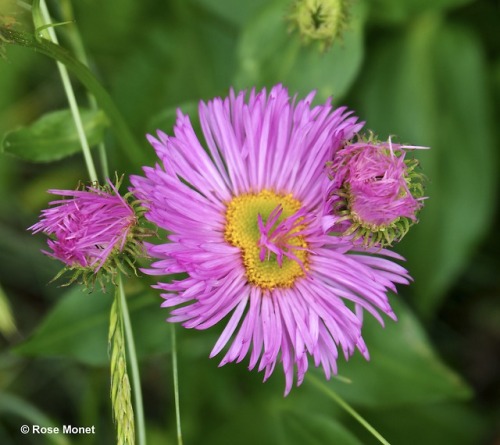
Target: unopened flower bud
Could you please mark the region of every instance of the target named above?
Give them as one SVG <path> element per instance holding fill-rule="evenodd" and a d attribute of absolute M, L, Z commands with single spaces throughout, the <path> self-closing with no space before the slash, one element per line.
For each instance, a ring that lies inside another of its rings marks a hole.
<path fill-rule="evenodd" d="M 418 160 L 406 158 L 407 151 L 421 147 L 408 146 L 392 143 L 390 139 L 386 143 L 370 139 L 366 141 L 360 141 L 346 146 L 337 152 L 330 166 L 330 173 L 332 178 L 330 203 L 334 218 L 333 229 L 345 235 L 352 235 L 356 239 L 363 239 L 364 244 L 370 246 L 386 246 L 402 239 L 411 225 L 417 222 L 417 214 L 423 205 L 423 198 L 422 174 L 416 171 Z"/>
<path fill-rule="evenodd" d="M 124 270 L 128 267 L 135 271 L 134 262 L 143 252 L 141 239 L 146 232 L 138 226 L 138 219 L 142 211 L 137 205 L 128 202 L 129 194 L 122 197 L 117 191 L 119 184 L 115 185 L 109 180 L 105 186 L 94 185 L 85 187 L 81 190 L 49 190 L 49 193 L 65 197 L 63 199 L 50 202 L 51 207 L 42 211 L 40 221 L 29 228 L 34 233 L 42 232 L 49 236 L 48 245 L 51 251 L 42 251 L 47 255 L 63 262 L 66 266 L 56 278 L 69 269 L 74 273 L 70 281 L 80 280 L 86 284 L 105 277 L 113 279 L 117 269 Z"/>
<path fill-rule="evenodd" d="M 319 42 L 321 50 L 325 50 L 329 48 L 335 39 L 341 35 L 345 28 L 347 12 L 347 2 L 350 0 L 296 0 L 292 6 L 291 11 L 288 17 L 291 30 L 297 29 L 301 37 L 306 44 L 315 41 Z"/>

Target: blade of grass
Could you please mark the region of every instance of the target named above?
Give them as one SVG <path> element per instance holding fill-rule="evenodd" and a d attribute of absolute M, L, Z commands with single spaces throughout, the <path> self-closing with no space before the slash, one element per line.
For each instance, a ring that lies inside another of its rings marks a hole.
<path fill-rule="evenodd" d="M 84 131 L 83 124 L 74 92 L 67 69 L 63 63 L 56 61 L 57 65 L 73 118 L 82 149 L 90 180 L 94 182 L 98 180 L 96 171 L 87 138 Z M 58 45 L 58 40 L 53 27 L 51 27 L 51 21 L 48 9 L 44 0 L 33 0 L 32 12 L 34 24 L 37 29 L 35 32 Z"/>
<path fill-rule="evenodd" d="M 183 443 L 181 427 L 180 409 L 179 398 L 179 386 L 178 373 L 177 354 L 176 337 L 175 330 L 175 326 L 172 322 L 171 327 L 172 355 L 172 365 L 173 371 L 174 391 L 175 407 L 176 417 L 176 421 L 177 441 L 178 445 L 182 445 Z"/>
<path fill-rule="evenodd" d="M 90 67 L 89 59 L 86 52 L 81 36 L 75 21 L 72 5 L 70 0 L 60 0 L 60 7 L 64 20 L 70 23 L 66 28 L 66 29 L 70 44 L 77 59 L 87 67 Z M 107 156 L 105 146 L 102 141 L 98 146 L 99 157 L 101 168 L 103 178 L 109 178 L 109 169 Z M 96 110 L 98 109 L 97 102 L 93 94 L 89 91 L 87 91 L 87 98 L 91 109 Z"/>

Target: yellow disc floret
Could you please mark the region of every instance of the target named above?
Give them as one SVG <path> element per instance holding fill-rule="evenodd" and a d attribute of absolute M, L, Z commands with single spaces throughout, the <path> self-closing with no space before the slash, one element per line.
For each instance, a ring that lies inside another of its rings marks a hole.
<path fill-rule="evenodd" d="M 282 212 L 276 224 L 293 215 L 301 209 L 301 203 L 291 195 L 278 194 L 269 190 L 263 190 L 256 194 L 244 194 L 234 197 L 227 205 L 226 213 L 225 240 L 232 245 L 240 248 L 247 277 L 249 282 L 264 289 L 284 288 L 291 287 L 297 278 L 305 276 L 305 272 L 308 268 L 308 259 L 307 244 L 302 235 L 293 236 L 293 230 L 287 239 L 288 244 L 296 248 L 293 253 L 299 261 L 287 257 L 283 258 L 281 267 L 274 253 L 269 253 L 261 262 L 259 241 L 261 237 L 261 233 L 258 223 L 258 214 L 266 222 L 271 212 L 279 206 L 283 207 Z M 298 231 L 297 227 L 294 231 Z"/>

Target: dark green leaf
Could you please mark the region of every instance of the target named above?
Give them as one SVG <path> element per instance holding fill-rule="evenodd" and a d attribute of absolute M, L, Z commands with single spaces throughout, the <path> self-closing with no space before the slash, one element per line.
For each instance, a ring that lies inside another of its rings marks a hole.
<path fill-rule="evenodd" d="M 451 444 L 456 445 L 487 444 L 487 420 L 474 411 L 471 406 L 463 403 L 438 403 L 426 405 L 411 406 L 395 409 L 379 409 L 371 411 L 367 417 L 391 444 L 418 445 L 424 444 L 431 445 Z"/>
<path fill-rule="evenodd" d="M 345 383 L 335 380 L 327 384 L 335 391 L 348 401 L 357 405 L 377 407 L 427 403 L 445 400 L 470 397 L 470 390 L 460 377 L 440 360 L 432 348 L 418 321 L 398 299 L 394 297 L 392 304 L 399 319 L 397 323 L 389 320 L 384 330 L 372 317 L 367 315 L 364 324 L 363 335 L 371 357 L 370 361 L 365 361 L 358 353 L 347 362 L 339 359 L 339 374 L 351 380 L 351 383 Z"/>
<path fill-rule="evenodd" d="M 280 414 L 280 418 L 283 424 L 283 434 L 287 445 L 303 444 L 314 445 L 336 444 L 349 445 L 361 445 L 361 442 L 331 415 L 330 416 L 317 412 L 311 412 L 287 410 L 283 410 Z"/>
<path fill-rule="evenodd" d="M 3 138 L 1 147 L 4 152 L 10 154 L 27 161 L 36 162 L 49 162 L 58 160 L 80 151 L 81 147 L 76 128 L 70 110 L 61 110 L 46 114 L 29 126 L 16 129 L 7 133 Z M 91 147 L 102 141 L 105 128 L 109 125 L 106 115 L 101 111 L 80 109 L 84 131 Z"/>
<path fill-rule="evenodd" d="M 14 349 L 17 353 L 33 356 L 59 356 L 68 357 L 89 365 L 99 366 L 108 364 L 107 341 L 109 322 L 109 315 L 112 299 L 112 289 L 106 295 L 97 289 L 91 293 L 87 293 L 76 287 L 66 294 L 57 304 L 41 323 L 32 336 Z M 165 314 L 159 307 L 159 298 L 149 293 L 128 298 L 128 302 L 137 350 L 140 357 L 167 352 L 170 346 L 169 340 L 169 329 L 165 322 Z"/>
<path fill-rule="evenodd" d="M 191 409 L 191 413 L 203 412 L 203 402 L 197 399 L 196 395 L 202 394 L 208 387 L 210 395 L 210 409 L 223 419 L 230 419 L 230 421 L 219 423 L 216 428 L 207 427 L 205 414 L 200 414 L 191 420 L 202 435 L 204 444 L 230 445 L 235 443 L 236 437 L 238 445 L 293 445 L 297 444 L 318 445 L 334 443 L 345 445 L 357 445 L 361 444 L 339 422 L 339 412 L 331 408 L 331 401 L 318 400 L 317 392 L 297 390 L 285 399 L 282 395 L 282 381 L 277 385 L 270 383 L 263 384 L 252 373 L 248 374 L 247 370 L 238 370 L 240 383 L 234 379 L 234 375 L 224 367 L 220 369 L 212 369 L 211 374 L 204 372 L 203 379 L 208 380 L 200 388 L 196 377 L 190 380 L 196 387 L 185 388 L 191 396 L 191 403 L 198 403 L 197 410 Z M 200 362 L 200 370 L 206 371 L 206 362 Z M 190 369 L 188 375 L 201 373 Z M 229 379 L 221 378 L 220 373 L 226 374 Z M 248 386 L 249 380 L 253 380 L 253 384 Z M 212 377 L 216 384 L 212 385 Z"/>

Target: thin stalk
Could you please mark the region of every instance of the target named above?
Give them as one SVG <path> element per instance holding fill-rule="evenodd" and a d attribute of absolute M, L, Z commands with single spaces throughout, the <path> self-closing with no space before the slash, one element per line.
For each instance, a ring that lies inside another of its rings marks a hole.
<path fill-rule="evenodd" d="M 377 439 L 384 445 L 390 445 L 390 443 L 371 425 L 356 411 L 334 391 L 319 380 L 312 374 L 309 374 L 308 378 L 315 386 L 321 390 L 333 400 L 342 408 L 347 412 L 363 426 L 367 430 Z"/>
<path fill-rule="evenodd" d="M 101 171 L 104 178 L 109 178 L 109 168 L 106 150 L 104 142 L 100 142 L 97 147 L 98 149 L 100 163 L 101 167 Z M 88 97 L 89 104 L 91 109 L 96 110 L 98 109 L 97 102 L 94 96 L 93 97 L 89 92 Z"/>
<path fill-rule="evenodd" d="M 177 441 L 178 445 L 183 445 L 181 426 L 180 412 L 179 395 L 178 367 L 177 360 L 177 352 L 176 339 L 175 326 L 172 322 L 171 327 L 172 355 L 173 378 L 174 382 L 174 393 L 175 405 L 176 419 Z"/>
<path fill-rule="evenodd" d="M 97 174 L 83 126 L 76 99 L 66 67 L 58 61 L 57 65 L 68 101 L 75 124 L 82 149 L 90 180 L 94 182 L 98 180 Z M 48 9 L 44 0 L 40 0 L 40 9 L 43 20 L 43 25 L 50 25 L 51 23 L 50 15 Z M 53 27 L 49 27 L 42 31 L 42 33 L 46 34 L 53 43 L 58 44 L 58 40 Z"/>
<path fill-rule="evenodd" d="M 138 445 L 146 445 L 144 413 L 138 362 L 133 335 L 131 323 L 122 280 L 121 273 L 118 278 L 118 283 L 121 302 L 121 307 L 123 319 L 129 362 L 131 370 L 133 392 L 134 396 L 134 404 L 135 408 L 138 439 Z"/>
<path fill-rule="evenodd" d="M 70 0 L 61 1 L 61 10 L 64 21 L 71 22 L 71 24 L 67 26 L 69 40 L 77 59 L 90 69 L 89 59 L 85 50 L 78 28 L 75 23 L 73 9 Z M 101 172 L 104 178 L 109 178 L 109 168 L 105 145 L 102 141 L 98 146 L 98 150 L 101 168 Z M 98 110 L 97 101 L 94 96 L 90 91 L 87 91 L 87 97 L 91 110 Z"/>

